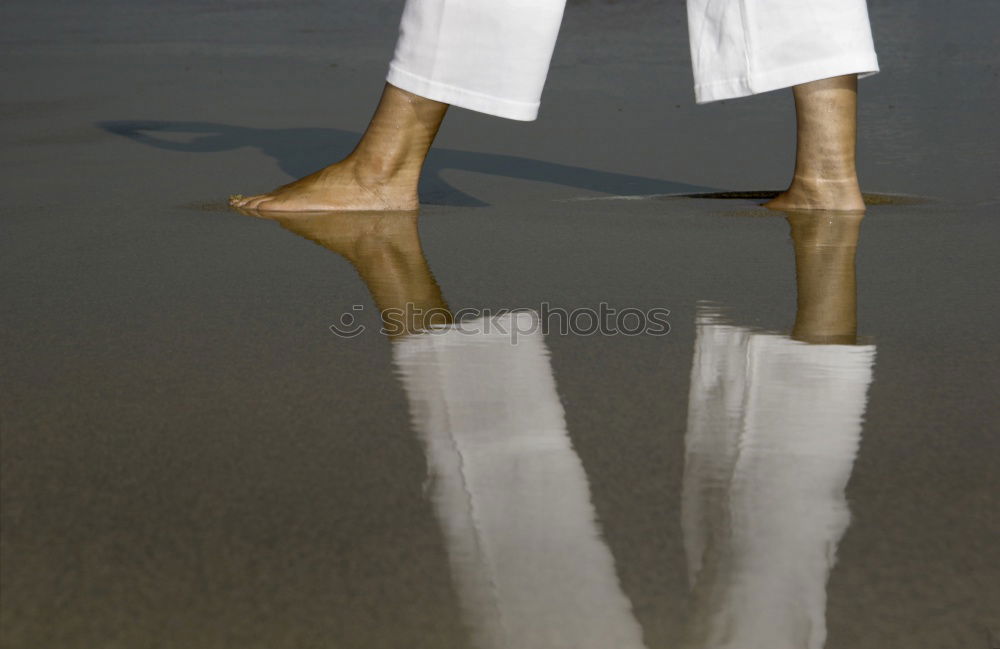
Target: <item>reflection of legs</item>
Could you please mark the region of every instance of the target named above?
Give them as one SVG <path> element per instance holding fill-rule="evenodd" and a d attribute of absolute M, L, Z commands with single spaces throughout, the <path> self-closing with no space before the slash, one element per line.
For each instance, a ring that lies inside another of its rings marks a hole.
<path fill-rule="evenodd" d="M 430 492 L 443 531 L 458 594 L 476 646 L 482 649 L 643 649 L 642 631 L 618 582 L 613 558 L 599 531 L 585 470 L 572 445 L 537 316 L 522 312 L 491 320 L 465 320 L 461 328 L 401 337 L 392 349 L 410 405 L 413 424 L 426 446 Z M 514 329 L 522 332 L 514 345 L 508 332 Z"/>
<path fill-rule="evenodd" d="M 850 520 L 844 493 L 857 451 L 875 350 L 873 346 L 806 344 L 780 336 L 722 323 L 712 312 L 701 312 L 698 319 L 685 445 L 682 525 L 692 587 L 693 604 L 686 647 L 701 649 L 745 649 L 750 647 L 822 649 L 825 637 L 826 585 L 840 539 Z M 821 254 L 808 270 L 799 269 L 817 279 L 826 275 Z M 853 332 L 853 310 L 839 318 L 829 318 Z M 825 291 L 820 281 L 809 290 Z M 830 289 L 839 292 L 842 286 L 834 282 Z"/>
<path fill-rule="evenodd" d="M 796 85 L 793 90 L 797 121 L 797 150 L 794 176 L 790 188 L 766 205 L 777 209 L 818 209 L 859 211 L 865 209 L 858 182 L 855 163 L 857 96 L 857 76 L 852 74 Z"/>
<path fill-rule="evenodd" d="M 315 242 L 348 260 L 354 267 L 369 290 L 382 318 L 386 335 L 397 336 L 451 323 L 453 318 L 424 256 L 419 236 L 416 211 L 400 212 L 359 212 L 282 214 L 275 219 L 285 228 Z"/>
<path fill-rule="evenodd" d="M 857 315 L 855 261 L 862 213 L 828 213 L 810 211 L 788 213 L 788 218 L 795 250 L 797 287 L 797 307 L 795 324 L 792 333 L 792 339 L 813 343 L 855 344 Z"/>
<path fill-rule="evenodd" d="M 449 105 L 418 96 L 387 84 L 380 103 L 369 126 L 357 147 L 346 159 L 269 193 L 247 198 L 235 197 L 230 202 L 236 206 L 269 211 L 334 210 L 414 210 L 418 208 L 417 186 L 421 167 Z"/>

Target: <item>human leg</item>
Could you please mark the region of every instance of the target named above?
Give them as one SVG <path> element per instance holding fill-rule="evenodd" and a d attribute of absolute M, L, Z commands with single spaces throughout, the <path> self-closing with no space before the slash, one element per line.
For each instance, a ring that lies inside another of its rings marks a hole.
<path fill-rule="evenodd" d="M 449 105 L 453 105 L 509 119 L 535 120 L 540 99 L 566 0 L 494 0 L 490 2 L 453 2 L 449 0 L 408 0 L 401 23 L 399 38 L 382 100 L 358 146 L 346 159 L 269 193 L 249 197 L 235 196 L 229 201 L 234 206 L 265 211 L 353 210 L 411 210 L 419 207 L 417 188 L 421 167 Z"/>
<path fill-rule="evenodd" d="M 857 78 L 878 72 L 865 0 L 767 0 L 720 2 L 713 0 L 687 0 L 696 100 L 700 103 L 745 96 L 793 86 L 798 124 L 796 172 L 790 189 L 767 206 L 778 208 L 848 210 L 864 209 L 855 170 Z"/>
<path fill-rule="evenodd" d="M 415 210 L 419 206 L 417 187 L 422 165 L 449 105 L 415 95 L 386 83 L 382 98 L 371 122 L 354 151 L 343 160 L 269 193 L 245 198 L 233 197 L 230 202 L 237 207 L 267 211 L 378 210 Z"/>
<path fill-rule="evenodd" d="M 863 211 L 865 207 L 860 190 L 856 169 L 857 75 L 845 75 L 798 85 L 793 88 L 797 125 L 797 144 L 795 169 L 790 188 L 765 205 L 775 209 L 819 209 L 845 211 Z"/>

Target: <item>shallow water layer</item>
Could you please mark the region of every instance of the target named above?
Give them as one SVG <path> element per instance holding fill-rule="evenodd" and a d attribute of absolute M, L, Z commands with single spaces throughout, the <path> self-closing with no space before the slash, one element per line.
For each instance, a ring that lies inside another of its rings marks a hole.
<path fill-rule="evenodd" d="M 870 2 L 883 73 L 861 82 L 860 159 L 867 216 L 779 214 L 757 205 L 788 179 L 794 148 L 788 92 L 700 107 L 692 105 L 683 6 L 650 0 L 570 3 L 539 122 L 518 124 L 452 111 L 428 163 L 422 213 L 257 219 L 226 208 L 225 195 L 271 188 L 349 151 L 381 88 L 400 6 L 395 0 L 266 3 L 105 1 L 98 10 L 55 0 L 8 0 L 0 27 L 10 81 L 0 102 L 3 177 L 0 432 L 2 436 L 0 623 L 3 649 L 72 648 L 692 648 L 995 648 L 1000 637 L 997 321 L 998 254 L 995 5 L 977 0 Z"/>
<path fill-rule="evenodd" d="M 930 204 L 873 206 L 866 217 L 773 214 L 748 201 L 693 200 L 552 203 L 543 210 L 428 208 L 420 215 L 312 215 L 273 222 L 230 213 L 184 209 L 138 214 L 76 242 L 53 233 L 44 264 L 32 255 L 9 267 L 4 438 L 4 616 L 9 646 L 227 646 L 630 647 L 804 646 L 851 647 L 981 645 L 997 624 L 996 459 L 995 298 L 989 289 L 996 222 L 990 210 Z M 652 327 L 655 311 L 668 311 L 666 331 Z M 591 332 L 602 304 L 613 312 Z"/>

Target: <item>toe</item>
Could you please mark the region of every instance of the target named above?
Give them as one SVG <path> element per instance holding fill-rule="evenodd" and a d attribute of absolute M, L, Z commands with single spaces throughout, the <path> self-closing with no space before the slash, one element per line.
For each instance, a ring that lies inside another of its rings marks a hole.
<path fill-rule="evenodd" d="M 273 198 L 265 197 L 265 199 L 258 202 L 254 204 L 253 209 L 260 211 L 266 211 L 278 209 L 279 201 L 274 200 Z"/>
<path fill-rule="evenodd" d="M 251 197 L 245 200 L 246 201 L 239 206 L 251 209 L 257 209 L 261 203 L 265 202 L 271 199 L 271 195 L 266 194 Z"/>

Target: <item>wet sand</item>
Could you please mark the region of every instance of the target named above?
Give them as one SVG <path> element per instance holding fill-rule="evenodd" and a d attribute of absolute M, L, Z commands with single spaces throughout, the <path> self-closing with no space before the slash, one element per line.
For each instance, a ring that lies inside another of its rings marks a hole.
<path fill-rule="evenodd" d="M 811 258 L 786 216 L 760 209 L 758 193 L 783 186 L 792 161 L 791 99 L 787 92 L 702 107 L 693 106 L 683 10 L 651 1 L 570 3 L 539 121 L 524 125 L 454 110 L 430 162 L 420 220 L 387 230 L 401 266 L 356 253 L 350 227 L 259 220 L 224 208 L 227 194 L 268 189 L 349 150 L 380 90 L 401 3 L 385 1 L 269 5 L 24 2 L 5 3 L 0 28 L 9 78 L 0 106 L 4 178 L 2 354 L 2 647 L 579 647 L 565 620 L 598 621 L 622 646 L 714 648 L 719 624 L 736 630 L 732 645 L 935 648 L 995 646 L 1000 636 L 997 395 L 998 163 L 996 9 L 971 0 L 946 9 L 927 1 L 871 6 L 883 73 L 861 82 L 861 171 L 871 206 L 845 256 Z M 489 339 L 379 335 L 377 308 L 403 296 L 460 308 L 669 308 L 667 336 L 537 335 L 516 348 Z M 854 342 L 808 339 L 806 295 L 856 323 Z M 754 629 L 738 602 L 775 602 L 772 629 Z M 348 340 L 329 331 L 348 311 L 369 329 Z M 825 641 L 802 640 L 802 626 L 827 628 Z"/>

